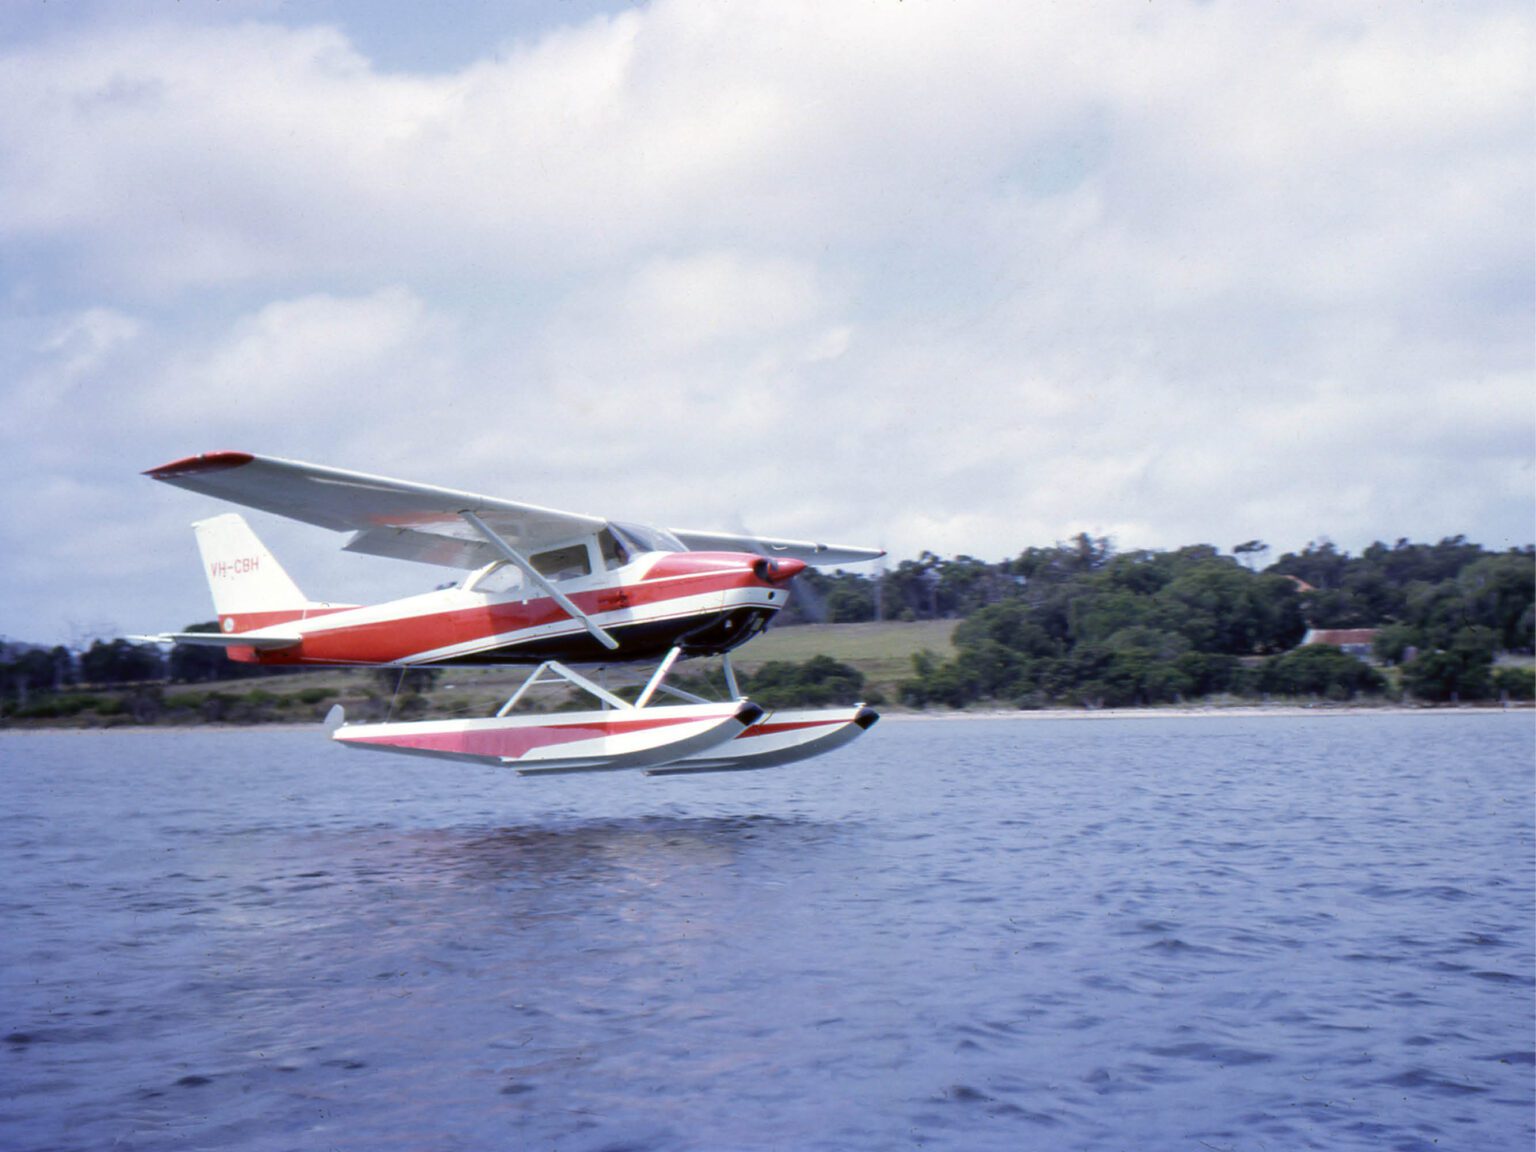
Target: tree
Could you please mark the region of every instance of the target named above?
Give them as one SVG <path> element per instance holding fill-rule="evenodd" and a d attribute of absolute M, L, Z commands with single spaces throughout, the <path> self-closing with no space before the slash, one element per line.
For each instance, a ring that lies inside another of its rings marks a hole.
<path fill-rule="evenodd" d="M 1349 561 L 1347 554 L 1341 552 L 1327 539 L 1309 543 L 1301 553 L 1285 553 L 1269 570 L 1282 575 L 1294 576 L 1319 589 L 1333 589 L 1341 586 Z"/>
<path fill-rule="evenodd" d="M 1440 702 L 1491 698 L 1494 692 L 1494 683 L 1491 673 L 1491 661 L 1473 650 L 1454 651 L 1437 649 L 1422 654 L 1403 667 L 1404 685 L 1412 695 L 1422 700 Z"/>
<path fill-rule="evenodd" d="M 1182 632 L 1199 651 L 1245 655 L 1282 650 L 1299 640 L 1304 631 L 1294 583 L 1279 577 L 1253 574 L 1224 557 L 1192 566 L 1158 593 L 1161 627 Z"/>
<path fill-rule="evenodd" d="M 1401 664 L 1414 649 L 1417 642 L 1417 631 L 1407 624 L 1390 624 L 1378 630 L 1372 646 L 1373 655 L 1382 662 L 1391 665 Z"/>
<path fill-rule="evenodd" d="M 1376 618 L 1368 601 L 1350 588 L 1319 588 L 1303 593 L 1302 608 L 1307 626 L 1318 629 L 1335 629 L 1369 627 Z"/>
<path fill-rule="evenodd" d="M 1491 675 L 1493 691 L 1502 698 L 1513 701 L 1530 701 L 1536 698 L 1536 670 L 1526 667 L 1503 666 L 1494 668 Z"/>
<path fill-rule="evenodd" d="M 245 671 L 258 666 L 236 664 L 230 660 L 223 649 L 209 646 L 179 643 L 172 646 L 168 659 L 168 677 L 174 681 L 190 683 L 215 681 L 229 676 L 231 667 Z M 183 631 L 197 633 L 220 632 L 218 621 L 189 624 Z"/>
<path fill-rule="evenodd" d="M 150 645 L 138 645 L 119 638 L 108 642 L 97 639 L 80 659 L 81 676 L 86 682 L 101 684 L 119 684 L 161 678 L 164 672 L 164 663 L 157 649 Z"/>
<path fill-rule="evenodd" d="M 863 622 L 873 620 L 875 615 L 875 588 L 873 582 L 864 576 L 838 571 L 829 582 L 830 586 L 825 599 L 827 621 L 834 623 Z"/>
<path fill-rule="evenodd" d="M 936 602 L 940 613 L 945 616 L 965 616 L 1016 593 L 1018 585 L 1007 572 L 1007 565 L 994 565 L 962 554 L 953 560 L 941 560 L 936 566 L 937 579 Z"/>
<path fill-rule="evenodd" d="M 1233 553 L 1244 566 L 1256 571 L 1263 555 L 1269 552 L 1269 546 L 1260 539 L 1254 539 L 1234 546 Z"/>
<path fill-rule="evenodd" d="M 937 577 L 934 571 L 938 558 L 925 551 L 920 560 L 903 560 L 883 577 L 884 611 L 888 618 L 913 620 L 931 618 L 936 614 L 936 599 Z"/>
<path fill-rule="evenodd" d="M 1333 645 L 1312 644 L 1266 660 L 1260 675 L 1260 685 L 1264 691 L 1287 696 L 1320 695 L 1332 700 L 1348 700 L 1361 693 L 1372 694 L 1381 692 L 1386 684 L 1379 672 Z"/>
<path fill-rule="evenodd" d="M 953 635 L 953 642 L 961 649 L 991 640 L 1019 653 L 1033 657 L 1058 655 L 1061 649 L 1060 643 L 1041 627 L 1027 603 L 1019 600 L 1009 600 L 980 610 L 958 625 Z"/>
<path fill-rule="evenodd" d="M 1536 550 L 1530 546 L 1493 554 L 1457 535 L 1430 546 L 1400 539 L 1390 546 L 1376 541 L 1356 559 L 1326 543 L 1309 545 L 1302 554 L 1287 554 L 1268 571 L 1294 575 L 1316 586 L 1302 598 L 1307 622 L 1316 628 L 1407 626 L 1412 634 L 1395 638 L 1394 647 L 1447 648 L 1461 629 L 1471 626 L 1491 627 L 1499 636 L 1503 650 L 1536 650 Z"/>
<path fill-rule="evenodd" d="M 1536 646 L 1536 614 L 1532 611 L 1536 598 L 1536 562 L 1529 553 L 1513 552 L 1483 557 L 1466 566 L 1456 576 L 1456 585 L 1466 608 L 1466 615 L 1477 624 L 1491 629 L 1497 634 L 1499 647 L 1505 650 L 1529 651 Z"/>
<path fill-rule="evenodd" d="M 1072 601 L 1070 614 L 1072 639 L 1077 642 L 1101 640 L 1124 629 L 1141 625 L 1153 614 L 1157 604 L 1151 597 L 1116 588 L 1103 586 L 1090 588 Z"/>
<path fill-rule="evenodd" d="M 17 646 L 11 649 L 12 658 L 0 664 L 0 690 L 25 700 L 31 692 L 57 691 L 75 681 L 75 665 L 73 655 L 61 645 L 50 649 Z"/>

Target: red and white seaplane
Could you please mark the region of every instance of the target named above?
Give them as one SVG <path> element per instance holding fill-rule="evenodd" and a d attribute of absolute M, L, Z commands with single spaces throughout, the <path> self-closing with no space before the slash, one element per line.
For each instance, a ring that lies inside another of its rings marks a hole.
<path fill-rule="evenodd" d="M 769 712 L 741 695 L 728 653 L 762 631 L 787 601 L 791 581 L 810 564 L 845 564 L 877 559 L 883 551 L 717 532 L 665 530 L 327 467 L 224 450 L 182 459 L 147 471 L 155 480 L 350 535 L 345 550 L 468 570 L 459 585 L 370 607 L 309 601 L 238 514 L 224 514 L 193 525 L 222 632 L 165 633 L 146 640 L 224 647 L 233 660 L 275 665 L 368 665 L 406 668 L 451 665 L 536 664 L 526 681 L 492 718 L 349 724 L 333 709 L 332 737 L 351 747 L 505 764 L 523 775 L 636 768 L 658 775 L 765 768 L 804 759 L 848 743 L 876 721 L 868 707 Z M 721 656 L 729 700 L 714 703 L 664 683 L 678 658 Z M 655 660 L 658 665 L 635 699 L 627 701 L 569 666 L 574 663 L 622 663 Z M 592 695 L 598 708 L 544 715 L 513 712 L 530 688 L 554 678 Z M 655 704 L 662 693 L 687 702 Z"/>

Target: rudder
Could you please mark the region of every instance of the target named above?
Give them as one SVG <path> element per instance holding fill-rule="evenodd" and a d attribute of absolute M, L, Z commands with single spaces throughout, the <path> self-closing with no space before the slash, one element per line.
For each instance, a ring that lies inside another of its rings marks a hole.
<path fill-rule="evenodd" d="M 228 513 L 193 524 L 220 627 L 227 632 L 244 631 L 303 617 L 311 604 L 240 514 Z"/>

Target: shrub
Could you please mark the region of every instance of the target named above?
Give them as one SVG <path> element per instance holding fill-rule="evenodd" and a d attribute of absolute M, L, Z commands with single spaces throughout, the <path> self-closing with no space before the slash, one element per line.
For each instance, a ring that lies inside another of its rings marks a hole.
<path fill-rule="evenodd" d="M 1385 682 L 1379 671 L 1332 645 L 1314 643 L 1266 660 L 1259 676 L 1261 691 L 1287 696 L 1318 695 L 1331 700 L 1349 700 L 1360 694 L 1379 694 L 1385 687 Z"/>
<path fill-rule="evenodd" d="M 1495 693 L 1489 658 L 1486 654 L 1472 651 L 1452 651 L 1436 650 L 1422 654 L 1404 666 L 1403 677 L 1405 686 L 1412 695 L 1422 700 L 1438 702 L 1486 699 L 1492 698 Z"/>
<path fill-rule="evenodd" d="M 1505 666 L 1495 668 L 1492 674 L 1493 690 L 1502 697 L 1514 701 L 1530 701 L 1536 698 L 1536 670 L 1526 667 Z"/>
<path fill-rule="evenodd" d="M 827 656 L 816 656 L 800 664 L 784 661 L 767 662 L 751 675 L 742 678 L 742 688 L 755 701 L 767 707 L 810 707 L 859 703 L 862 699 L 865 678 L 856 668 Z"/>

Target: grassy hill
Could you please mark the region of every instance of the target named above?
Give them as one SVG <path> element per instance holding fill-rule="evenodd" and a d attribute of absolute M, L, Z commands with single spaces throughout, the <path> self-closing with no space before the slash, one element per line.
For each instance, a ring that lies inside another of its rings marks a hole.
<path fill-rule="evenodd" d="M 818 655 L 827 655 L 857 667 L 871 685 L 886 687 L 912 675 L 911 656 L 926 649 L 946 660 L 955 654 L 951 639 L 958 620 L 807 625 L 771 628 L 732 656 L 737 666 L 748 672 L 771 660 L 800 662 Z"/>

